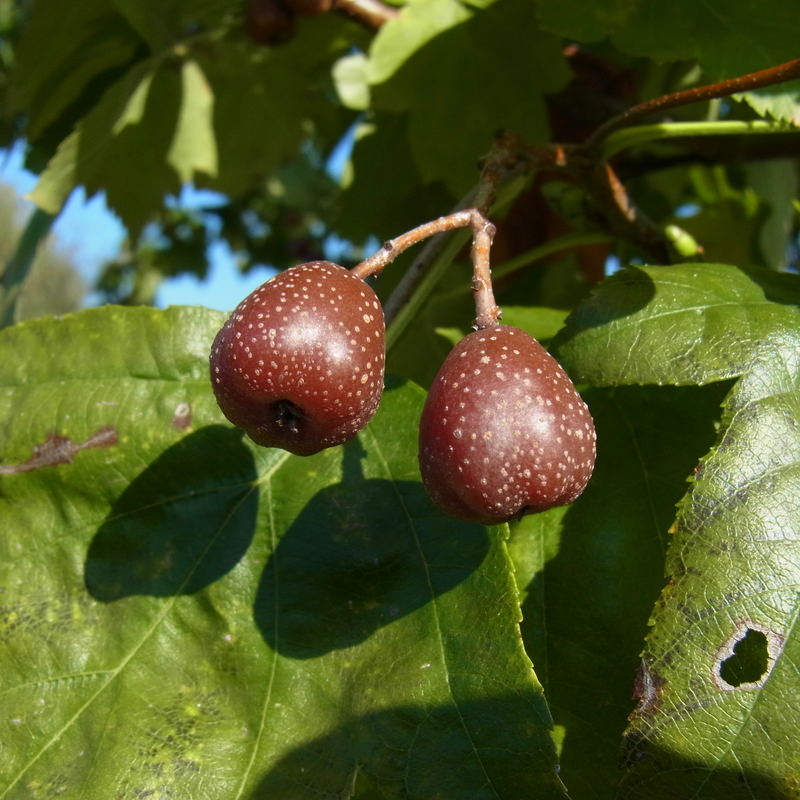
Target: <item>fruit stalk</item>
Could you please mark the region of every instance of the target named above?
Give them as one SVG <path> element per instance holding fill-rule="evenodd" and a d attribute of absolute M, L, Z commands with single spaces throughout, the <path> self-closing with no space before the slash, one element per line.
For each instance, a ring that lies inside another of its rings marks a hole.
<path fill-rule="evenodd" d="M 491 276 L 490 251 L 496 229 L 494 225 L 480 215 L 482 222 L 473 225 L 473 234 L 472 255 L 473 271 L 472 288 L 476 311 L 476 316 L 473 327 L 478 330 L 496 325 L 501 315 L 501 311 L 495 301 Z"/>
<path fill-rule="evenodd" d="M 361 262 L 351 270 L 352 274 L 363 279 L 380 274 L 383 269 L 407 249 L 435 235 L 466 227 L 473 227 L 473 240 L 485 225 L 490 225 L 482 213 L 475 208 L 469 208 L 443 216 L 419 226 L 392 239 L 387 240 L 378 251 Z"/>

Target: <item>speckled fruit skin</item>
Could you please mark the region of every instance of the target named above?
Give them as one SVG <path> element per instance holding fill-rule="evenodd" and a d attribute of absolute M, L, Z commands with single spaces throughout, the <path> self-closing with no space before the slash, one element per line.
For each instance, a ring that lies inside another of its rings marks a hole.
<path fill-rule="evenodd" d="M 582 492 L 592 473 L 595 460 L 595 429 L 589 410 L 562 367 L 533 337 L 517 327 L 498 325 L 473 332 L 462 339 L 447 356 L 433 382 L 421 416 L 419 458 L 423 482 L 431 498 L 444 511 L 455 518 L 486 524 L 497 524 L 574 501 Z"/>
<path fill-rule="evenodd" d="M 342 267 L 327 261 L 315 261 L 288 269 L 256 289 L 238 305 L 213 342 L 210 358 L 211 383 L 223 414 L 260 445 L 282 448 L 298 455 L 309 455 L 351 439 L 372 417 L 377 409 L 383 388 L 385 353 L 385 326 L 382 308 L 372 288 Z"/>

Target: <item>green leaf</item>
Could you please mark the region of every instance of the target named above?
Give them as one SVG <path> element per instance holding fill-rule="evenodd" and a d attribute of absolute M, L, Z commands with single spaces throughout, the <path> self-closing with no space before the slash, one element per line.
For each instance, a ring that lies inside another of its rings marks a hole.
<path fill-rule="evenodd" d="M 651 609 L 663 585 L 663 567 L 669 527 L 674 518 L 675 505 L 685 491 L 686 477 L 713 442 L 725 385 L 703 387 L 626 387 L 585 393 L 597 428 L 598 454 L 595 472 L 584 495 L 571 505 L 526 518 L 512 528 L 510 548 L 523 598 L 522 634 L 545 690 L 560 739 L 561 774 L 574 800 L 614 797 L 619 776 L 618 759 L 620 738 L 633 705 L 632 688 Z"/>
<path fill-rule="evenodd" d="M 214 130 L 219 156 L 218 175 L 212 180 L 203 180 L 204 185 L 233 196 L 253 190 L 253 185 L 289 158 L 296 157 L 304 141 L 330 127 L 336 140 L 342 135 L 349 121 L 331 101 L 332 90 L 330 73 L 333 65 L 361 37 L 341 15 L 324 14 L 304 21 L 294 38 L 279 47 L 268 49 L 233 40 L 212 51 L 198 52 L 197 59 L 214 93 Z"/>
<path fill-rule="evenodd" d="M 176 10 L 177 2 L 165 3 L 159 0 L 113 0 L 114 5 L 130 24 L 148 44 L 152 52 L 156 53 L 160 52 L 169 46 L 171 39 L 176 38 L 177 30 Z"/>
<path fill-rule="evenodd" d="M 196 57 L 157 56 L 132 68 L 109 89 L 60 146 L 30 197 L 42 208 L 56 214 L 75 185 L 85 185 L 88 195 L 105 190 L 109 205 L 134 234 L 161 209 L 164 195 L 177 193 L 182 183 L 190 180 L 235 194 L 251 189 L 254 182 L 290 156 L 296 155 L 305 136 L 310 117 L 321 123 L 334 110 L 318 86 L 335 58 L 346 46 L 347 21 L 310 21 L 293 41 L 272 53 L 259 52 L 237 41 L 227 42 L 212 53 L 198 48 Z M 313 58 L 298 55 L 308 49 Z"/>
<path fill-rule="evenodd" d="M 608 0 L 602 4 L 583 0 L 540 0 L 537 4 L 539 20 L 543 29 L 583 42 L 595 41 L 620 31 L 629 23 L 634 7 L 629 0 Z"/>
<path fill-rule="evenodd" d="M 794 81 L 767 87 L 760 90 L 741 94 L 735 97 L 743 100 L 762 117 L 768 117 L 789 122 L 796 126 L 800 126 L 800 81 Z"/>
<path fill-rule="evenodd" d="M 71 118 L 64 123 L 69 126 L 75 123 L 74 113 L 84 97 L 93 103 L 101 84 L 132 60 L 141 42 L 135 32 L 120 15 L 110 9 L 107 0 L 84 0 L 57 9 L 50 3 L 34 3 L 24 34 L 15 52 L 16 61 L 12 84 L 12 105 L 14 110 L 26 112 L 27 118 L 26 137 L 35 141 L 64 114 Z"/>
<path fill-rule="evenodd" d="M 180 76 L 167 67 L 151 62 L 144 62 L 128 73 L 105 94 L 100 102 L 61 145 L 30 195 L 31 200 L 49 213 L 57 213 L 74 187 L 84 185 L 88 196 L 105 190 L 109 206 L 118 214 L 135 235 L 161 205 L 164 193 L 176 193 L 180 186 L 177 175 L 166 165 L 166 155 L 174 138 L 182 90 Z M 147 174 L 149 180 L 141 181 L 141 175 Z"/>
<path fill-rule="evenodd" d="M 338 95 L 343 105 L 354 110 L 366 110 L 370 104 L 370 92 L 366 72 L 368 62 L 366 56 L 362 53 L 354 53 L 342 57 L 334 65 L 332 74 Z"/>
<path fill-rule="evenodd" d="M 171 0 L 166 3 L 161 0 L 113 0 L 119 11 L 147 43 L 154 54 L 163 53 L 185 39 L 216 29 L 223 28 L 230 24 L 233 15 L 230 6 L 217 0 Z"/>
<path fill-rule="evenodd" d="M 132 70 L 103 96 L 102 100 L 62 144 L 30 195 L 30 199 L 49 213 L 57 213 L 74 187 L 84 185 L 88 195 L 105 190 L 109 206 L 117 212 L 132 232 L 136 233 L 161 206 L 165 194 L 177 192 L 181 185 L 200 172 L 215 174 L 217 157 L 211 118 L 213 98 L 200 68 L 194 61 L 183 61 L 178 72 L 167 62 L 145 62 Z M 140 180 L 143 174 L 150 176 L 147 181 Z"/>
<path fill-rule="evenodd" d="M 543 29 L 580 41 L 595 41 L 608 36 L 623 53 L 660 61 L 697 60 L 711 80 L 725 79 L 774 66 L 795 58 L 797 54 L 795 31 L 797 8 L 794 0 L 772 0 L 767 14 L 760 0 L 740 0 L 700 3 L 688 0 L 666 3 L 650 0 L 633 3 L 626 0 L 598 3 L 587 0 L 542 0 L 537 4 Z M 789 121 L 797 120 L 800 107 L 800 81 L 793 81 L 782 85 L 741 95 L 758 113 Z"/>
<path fill-rule="evenodd" d="M 769 212 L 767 206 L 759 196 L 753 184 L 749 183 L 742 188 L 734 187 L 729 170 L 719 167 L 694 167 L 688 172 L 691 184 L 699 202 L 698 212 L 690 216 L 678 219 L 681 229 L 689 233 L 702 248 L 704 258 L 710 262 L 744 265 L 767 265 L 759 247 L 759 236 L 762 225 Z M 780 249 L 785 250 L 788 245 L 785 234 Z M 775 170 L 779 162 L 767 162 Z M 776 192 L 780 186 L 778 181 L 771 191 Z"/>
<path fill-rule="evenodd" d="M 421 179 L 408 142 L 408 118 L 406 114 L 380 113 L 372 116 L 372 122 L 360 124 L 356 130 L 354 146 L 343 180 L 343 188 L 338 205 L 336 223 L 339 234 L 360 242 L 371 236 L 387 239 L 401 231 L 413 228 L 423 219 L 433 219 L 453 203 L 450 194 L 439 184 L 429 185 L 420 193 Z M 375 191 L 380 194 L 380 203 L 375 202 Z"/>
<path fill-rule="evenodd" d="M 549 341 L 563 326 L 567 314 L 563 310 L 545 307 L 519 306 L 503 305 L 502 323 L 516 326 L 525 330 L 538 340 L 543 341 Z"/>
<path fill-rule="evenodd" d="M 213 177 L 217 174 L 217 154 L 213 122 L 214 96 L 200 66 L 195 62 L 188 60 L 183 62 L 181 69 L 182 87 L 181 105 L 176 125 L 174 137 L 167 155 L 167 162 L 174 168 L 182 182 L 189 183 L 198 171 Z"/>
<path fill-rule="evenodd" d="M 740 375 L 751 361 L 753 348 L 778 328 L 800 326 L 800 315 L 795 305 L 800 299 L 800 281 L 796 275 L 716 264 L 684 264 L 670 267 L 628 267 L 605 280 L 588 300 L 579 305 L 553 344 L 554 351 L 576 381 L 602 385 L 644 384 L 648 383 L 703 384 Z"/>
<path fill-rule="evenodd" d="M 623 0 L 600 4 L 585 0 L 542 0 L 538 3 L 544 28 L 580 40 L 594 40 L 609 36 L 623 52 L 652 59 L 670 61 L 696 58 L 712 78 L 731 77 L 782 63 L 795 57 L 794 26 L 796 18 L 796 6 L 793 0 L 773 0 L 766 15 L 759 0 L 736 0 L 698 4 L 690 0 L 677 0 L 669 5 L 650 0 L 633 3 Z"/>
<path fill-rule="evenodd" d="M 370 80 L 373 85 L 373 104 L 376 109 L 391 111 L 409 110 L 409 141 L 424 181 L 442 180 L 458 197 L 477 180 L 477 160 L 487 152 L 497 128 L 508 128 L 533 141 L 546 139 L 548 129 L 544 95 L 562 87 L 569 79 L 559 40 L 538 30 L 533 6 L 526 0 L 506 0 L 470 14 L 461 5 L 450 0 L 438 0 L 434 3 L 416 3 L 407 7 L 397 20 L 384 26 L 370 51 Z"/>
<path fill-rule="evenodd" d="M 370 49 L 368 76 L 370 83 L 379 84 L 388 80 L 410 59 L 423 47 L 445 31 L 468 20 L 472 13 L 465 5 L 454 0 L 411 0 L 403 8 L 402 13 L 382 27 L 374 39 Z"/>
<path fill-rule="evenodd" d="M 758 242 L 764 264 L 771 268 L 779 269 L 786 267 L 787 253 L 793 233 L 794 211 L 791 201 L 800 194 L 800 182 L 793 162 L 787 159 L 775 159 L 748 165 L 746 174 L 753 189 L 765 203 L 768 210 L 759 231 Z"/>
<path fill-rule="evenodd" d="M 796 420 L 800 414 L 800 341 L 796 330 L 775 335 L 755 352 L 752 364 L 728 397 L 718 445 L 698 468 L 692 488 L 682 503 L 669 550 L 668 584 L 654 613 L 639 676 L 639 702 L 626 735 L 626 774 L 622 796 L 627 798 L 720 797 L 791 797 L 797 794 L 800 745 L 796 711 L 800 600 L 800 548 L 796 531 L 800 528 L 800 437 Z"/>
<path fill-rule="evenodd" d="M 418 479 L 415 426 L 424 394 L 412 384 L 391 383 L 377 416 L 355 441 L 306 459 L 255 446 L 223 421 L 209 388 L 207 352 L 224 315 L 200 309 L 105 308 L 63 318 L 16 325 L 0 337 L 0 508 L 4 529 L 0 542 L 0 691 L 4 708 L 0 797 L 27 800 L 59 794 L 87 800 L 155 796 L 206 798 L 350 796 L 370 785 L 377 797 L 562 797 L 545 701 L 518 636 L 519 605 L 502 531 L 444 519 L 431 505 Z"/>

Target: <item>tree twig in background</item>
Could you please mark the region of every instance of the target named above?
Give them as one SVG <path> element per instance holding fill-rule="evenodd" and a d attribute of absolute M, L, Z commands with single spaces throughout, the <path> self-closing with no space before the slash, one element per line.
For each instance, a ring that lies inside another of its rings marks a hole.
<path fill-rule="evenodd" d="M 355 19 L 370 28 L 377 29 L 400 14 L 398 9 L 378 0 L 334 0 L 332 8 Z"/>

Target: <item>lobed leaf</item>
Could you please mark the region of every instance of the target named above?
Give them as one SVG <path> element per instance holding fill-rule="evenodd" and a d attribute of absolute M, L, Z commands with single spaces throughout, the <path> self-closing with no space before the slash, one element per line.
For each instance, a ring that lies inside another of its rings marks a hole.
<path fill-rule="evenodd" d="M 322 90 L 330 65 L 350 44 L 346 36 L 349 23 L 335 15 L 323 15 L 325 19 L 308 21 L 294 40 L 268 54 L 237 40 L 223 41 L 218 48 L 159 53 L 121 72 L 61 143 L 30 196 L 37 205 L 51 213 L 57 213 L 73 188 L 82 184 L 89 196 L 104 190 L 108 203 L 134 235 L 161 209 L 165 195 L 178 193 L 181 185 L 190 181 L 232 194 L 250 191 L 254 181 L 297 153 L 307 133 L 309 118 L 321 129 L 335 110 Z M 336 118 L 337 137 L 345 122 Z"/>
<path fill-rule="evenodd" d="M 182 796 L 196 800 L 253 797 L 561 797 L 547 707 L 518 635 L 519 605 L 502 531 L 446 520 L 431 506 L 417 477 L 415 429 L 424 394 L 408 382 L 391 384 L 377 416 L 355 441 L 306 459 L 252 445 L 222 420 L 209 388 L 207 351 L 224 315 L 200 309 L 105 308 L 20 325 L 0 334 L 0 383 L 0 508 L 4 532 L 0 542 L 0 689 L 4 735 L 0 741 L 0 798 Z"/>
<path fill-rule="evenodd" d="M 704 384 L 741 375 L 751 361 L 753 348 L 780 328 L 796 328 L 800 323 L 800 315 L 795 305 L 800 299 L 800 282 L 796 275 L 716 264 L 685 264 L 668 267 L 627 267 L 604 281 L 590 298 L 579 305 L 553 343 L 554 352 L 576 381 L 597 385 L 656 384 Z"/>
<path fill-rule="evenodd" d="M 41 208 L 52 214 L 59 211 L 74 187 L 84 185 L 88 196 L 105 190 L 109 206 L 117 212 L 132 232 L 138 232 L 162 202 L 165 193 L 176 193 L 180 186 L 177 174 L 165 162 L 173 143 L 184 87 L 180 74 L 155 61 L 142 62 L 127 73 L 105 93 L 100 101 L 61 144 L 29 196 Z M 144 173 L 150 176 L 148 181 L 139 180 Z M 200 162 L 207 165 L 211 160 L 207 157 Z"/>

